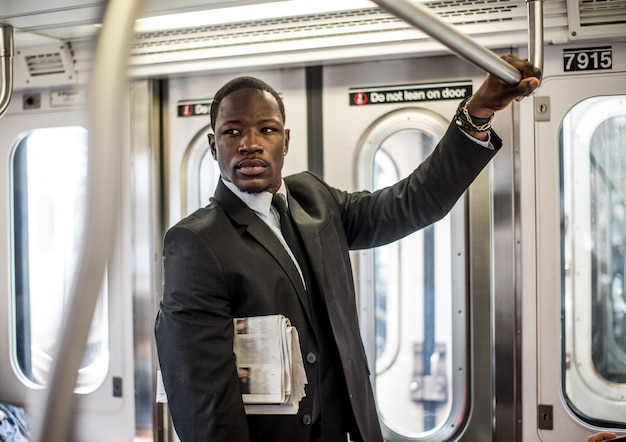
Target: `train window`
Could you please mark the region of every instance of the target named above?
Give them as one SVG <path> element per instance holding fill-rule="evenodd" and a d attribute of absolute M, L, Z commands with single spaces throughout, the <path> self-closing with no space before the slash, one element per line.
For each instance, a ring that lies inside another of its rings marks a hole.
<path fill-rule="evenodd" d="M 184 185 L 183 208 L 183 213 L 189 214 L 199 208 L 207 205 L 215 190 L 220 176 L 219 165 L 213 158 L 211 154 L 206 135 L 210 131 L 210 126 L 205 126 L 194 136 L 185 153 L 183 168 L 184 173 L 183 180 Z"/>
<path fill-rule="evenodd" d="M 23 382 L 31 388 L 43 388 L 51 371 L 56 343 L 79 251 L 83 228 L 84 211 L 86 198 L 87 160 L 87 132 L 84 128 L 73 126 L 36 129 L 22 136 L 13 149 L 11 162 L 13 235 L 13 268 L 14 272 L 13 303 L 14 364 Z M 109 366 L 107 295 L 105 282 L 95 311 L 85 353 L 78 375 L 76 393 L 86 393 L 93 391 L 104 381 Z"/>
<path fill-rule="evenodd" d="M 626 136 L 626 96 L 606 96 L 590 98 L 579 103 L 570 110 L 562 122 L 560 138 L 561 146 L 561 212 L 562 216 L 561 257 L 562 291 L 564 311 L 564 346 L 563 387 L 566 398 L 573 410 L 584 420 L 599 424 L 603 422 L 624 423 L 623 409 L 615 405 L 626 400 L 626 295 L 624 279 L 626 268 L 626 151 L 624 143 Z"/>
<path fill-rule="evenodd" d="M 215 191 L 220 174 L 218 164 L 213 158 L 209 149 L 207 148 L 200 162 L 200 170 L 198 178 L 199 184 L 198 207 L 202 207 L 208 204 Z"/>
<path fill-rule="evenodd" d="M 364 340 L 370 362 L 375 361 L 371 370 L 379 414 L 385 438 L 388 442 L 423 440 L 426 436 L 447 441 L 461 420 L 466 394 L 463 384 L 464 362 L 465 335 L 464 320 L 454 316 L 466 311 L 463 289 L 464 270 L 453 257 L 463 257 L 461 217 L 458 209 L 434 225 L 391 244 L 360 253 L 359 268 L 361 320 Z M 361 140 L 359 159 L 359 187 L 373 189 L 385 187 L 408 175 L 433 149 L 447 127 L 447 122 L 437 115 L 421 109 L 410 108 L 391 112 L 375 122 Z M 368 312 L 372 312 L 373 318 L 367 319 Z"/>

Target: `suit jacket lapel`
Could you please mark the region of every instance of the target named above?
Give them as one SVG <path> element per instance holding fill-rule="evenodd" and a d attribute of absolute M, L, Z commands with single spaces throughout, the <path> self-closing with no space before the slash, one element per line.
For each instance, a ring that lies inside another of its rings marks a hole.
<path fill-rule="evenodd" d="M 292 216 L 303 240 L 306 251 L 311 267 L 313 273 L 312 277 L 316 278 L 318 287 L 323 287 L 323 280 L 324 276 L 323 267 L 323 259 L 321 241 L 318 229 L 312 218 L 301 206 L 298 201 L 289 196 L 289 207 Z"/>
<path fill-rule="evenodd" d="M 240 199 L 229 190 L 220 180 L 216 189 L 215 195 L 215 199 L 234 223 L 246 228 L 247 232 L 259 242 L 276 260 L 287 275 L 296 291 L 302 305 L 306 312 L 307 316 L 312 324 L 312 317 L 308 295 L 304 289 L 300 275 L 290 257 L 278 239 L 266 224 Z"/>

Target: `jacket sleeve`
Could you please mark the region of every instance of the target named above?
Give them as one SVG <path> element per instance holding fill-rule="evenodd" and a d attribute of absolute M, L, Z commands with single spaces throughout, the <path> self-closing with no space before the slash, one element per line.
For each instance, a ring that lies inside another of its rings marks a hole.
<path fill-rule="evenodd" d="M 163 296 L 155 324 L 155 333 L 158 355 L 170 410 L 176 431 L 181 441 L 244 442 L 249 441 L 249 431 L 241 397 L 241 389 L 237 375 L 233 347 L 233 324 L 228 291 L 218 263 L 208 244 L 196 232 L 184 227 L 174 227 L 165 235 L 163 258 Z"/>
<path fill-rule="evenodd" d="M 422 162 L 408 177 L 389 187 L 372 192 L 362 192 L 348 193 L 333 189 L 335 200 L 340 207 L 342 219 L 350 249 L 360 249 L 378 246 L 397 240 L 437 221 L 447 214 L 478 175 L 490 161 L 502 145 L 500 138 L 493 132 L 491 133 L 492 149 L 481 146 L 470 139 L 458 128 L 451 124 L 431 155 Z"/>

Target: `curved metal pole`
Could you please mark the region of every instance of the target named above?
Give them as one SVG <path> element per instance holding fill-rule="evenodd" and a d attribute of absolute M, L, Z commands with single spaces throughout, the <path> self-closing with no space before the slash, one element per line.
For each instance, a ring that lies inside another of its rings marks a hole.
<path fill-rule="evenodd" d="M 13 28 L 8 25 L 4 25 L 0 24 L 0 117 L 2 117 L 8 108 L 11 99 L 13 87 L 13 57 L 14 53 L 13 36 Z"/>
<path fill-rule="evenodd" d="M 105 266 L 113 247 L 119 210 L 120 178 L 119 172 L 121 137 L 121 111 L 125 91 L 127 59 L 133 31 L 134 20 L 141 0 L 109 0 L 94 60 L 89 91 L 89 167 L 86 224 L 80 253 L 56 354 L 52 375 L 48 382 L 48 389 L 40 427 L 35 434 L 37 440 L 48 442 L 65 442 L 72 439 L 74 407 L 74 388 L 104 273 Z"/>
<path fill-rule="evenodd" d="M 511 65 L 503 60 L 494 53 L 458 31 L 452 26 L 444 22 L 436 15 L 430 12 L 427 7 L 409 0 L 371 0 L 376 4 L 410 24 L 421 30 L 446 46 L 460 57 L 494 75 L 509 84 L 517 84 L 521 79 L 521 73 Z"/>
<path fill-rule="evenodd" d="M 543 51 L 544 47 L 543 28 L 543 0 L 527 0 L 528 22 L 529 26 L 528 37 L 528 45 L 529 59 L 533 64 L 536 67 L 543 71 Z"/>

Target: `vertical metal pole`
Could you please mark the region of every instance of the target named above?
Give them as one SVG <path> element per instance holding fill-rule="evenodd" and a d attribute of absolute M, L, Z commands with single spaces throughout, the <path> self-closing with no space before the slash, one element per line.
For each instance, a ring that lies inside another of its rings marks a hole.
<path fill-rule="evenodd" d="M 13 28 L 8 25 L 4 25 L 0 24 L 0 117 L 2 117 L 8 108 L 11 99 L 13 86 L 13 57 L 14 53 L 13 36 Z"/>
<path fill-rule="evenodd" d="M 528 45 L 529 59 L 533 64 L 536 67 L 543 71 L 543 48 L 544 44 L 543 31 L 543 0 L 527 0 L 528 22 L 529 31 L 528 32 Z"/>

